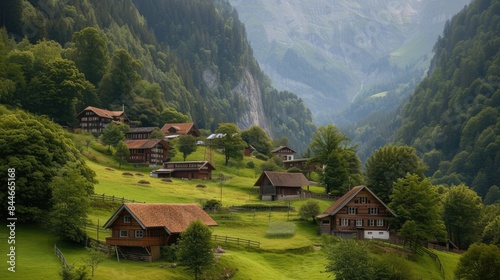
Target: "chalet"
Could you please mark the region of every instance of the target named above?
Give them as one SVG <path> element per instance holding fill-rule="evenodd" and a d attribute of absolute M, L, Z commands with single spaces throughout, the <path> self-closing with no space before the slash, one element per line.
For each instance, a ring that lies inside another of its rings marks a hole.
<path fill-rule="evenodd" d="M 297 168 L 301 170 L 309 172 L 315 170 L 317 164 L 313 163 L 309 161 L 309 158 L 300 158 L 302 159 L 284 160 L 283 162 L 284 168 L 287 170 L 291 168 Z"/>
<path fill-rule="evenodd" d="M 200 137 L 201 135 L 200 131 L 198 129 L 194 123 L 171 123 L 169 124 L 165 124 L 161 129 L 164 133 L 166 137 L 172 137 L 189 134 L 195 137 Z"/>
<path fill-rule="evenodd" d="M 149 261 L 153 261 L 159 259 L 160 255 L 160 247 L 172 244 L 177 240 L 182 232 L 188 227 L 190 223 L 198 219 L 208 226 L 216 226 L 217 224 L 201 207 L 196 204 L 157 204 L 125 203 L 117 210 L 105 224 L 104 228 L 111 230 L 111 237 L 106 238 L 106 245 L 115 246 L 117 258 L 124 257 L 128 259 L 132 258 Z"/>
<path fill-rule="evenodd" d="M 167 161 L 168 155 L 170 148 L 169 143 L 162 139 L 139 139 L 135 140 L 125 140 L 124 142 L 127 146 L 129 150 L 130 154 L 128 161 L 135 163 L 147 163 L 151 165 L 161 165 Z"/>
<path fill-rule="evenodd" d="M 280 146 L 271 151 L 271 154 L 280 158 L 284 161 L 289 161 L 294 159 L 294 154 L 296 154 L 296 151 L 286 146 Z"/>
<path fill-rule="evenodd" d="M 131 129 L 125 133 L 126 139 L 149 139 L 151 134 L 155 129 L 160 129 L 157 127 L 136 127 Z"/>
<path fill-rule="evenodd" d="M 320 221 L 320 234 L 324 233 L 338 236 L 344 238 L 371 239 L 389 239 L 390 233 L 388 218 L 396 216 L 394 212 L 390 209 L 369 189 L 365 186 L 356 186 L 336 201 L 323 213 L 317 216 Z"/>
<path fill-rule="evenodd" d="M 182 162 L 165 162 L 162 168 L 151 172 L 151 177 L 167 177 L 187 179 L 197 179 L 208 180 L 212 179 L 212 170 L 215 170 L 215 167 L 208 161 L 186 161 Z"/>
<path fill-rule="evenodd" d="M 305 186 L 309 186 L 310 183 L 305 176 L 301 173 L 274 172 L 268 171 L 264 171 L 258 179 L 254 185 L 255 186 L 259 186 L 259 194 L 261 200 L 275 200 L 297 198 L 301 197 L 303 192 L 302 187 Z"/>
<path fill-rule="evenodd" d="M 119 111 L 111 111 L 90 106 L 88 106 L 75 117 L 79 120 L 79 129 L 85 132 L 90 132 L 96 135 L 100 135 L 105 127 L 112 122 L 124 124 L 129 125 L 130 121 L 123 110 Z"/>

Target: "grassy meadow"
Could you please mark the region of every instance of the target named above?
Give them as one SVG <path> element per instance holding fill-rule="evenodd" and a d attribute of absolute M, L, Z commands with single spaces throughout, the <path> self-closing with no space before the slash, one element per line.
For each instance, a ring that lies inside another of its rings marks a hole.
<path fill-rule="evenodd" d="M 222 155 L 212 152 L 216 169 L 213 173 L 213 179 L 222 173 L 226 179 L 222 182 L 215 180 L 188 180 L 172 179 L 172 182 L 165 182 L 158 178 L 149 177 L 150 168 L 136 168 L 131 165 L 118 165 L 106 152 L 107 148 L 92 140 L 87 148 L 85 144 L 80 144 L 88 166 L 96 172 L 98 182 L 95 186 L 95 194 L 102 194 L 149 203 L 201 203 L 206 200 L 213 199 L 220 200 L 222 191 L 222 205 L 227 206 L 248 204 L 291 205 L 296 211 L 284 212 L 274 212 L 264 211 L 211 214 L 219 225 L 213 228 L 213 234 L 240 238 L 260 242 L 260 249 L 248 249 L 220 244 L 226 251 L 220 257 L 217 267 L 222 270 L 228 269 L 234 274 L 232 279 L 332 279 L 332 274 L 324 272 L 326 261 L 316 223 L 299 220 L 297 209 L 307 200 L 302 200 L 265 202 L 258 200 L 257 189 L 253 186 L 259 175 L 258 171 L 261 160 L 246 158 L 240 163 L 231 162 L 226 166 Z M 60 263 L 53 252 L 55 243 L 64 254 L 68 263 L 77 266 L 83 265 L 86 252 L 82 245 L 60 242 L 43 227 L 22 225 L 16 228 L 16 273 L 7 272 L 8 263 L 4 262 L 0 275 L 0 279 L 59 279 Z M 193 279 L 181 267 L 171 268 L 162 261 L 157 261 L 152 263 L 122 260 L 118 262 L 115 256 L 111 254 L 96 270 L 94 279 Z M 106 204 L 95 200 L 88 218 L 92 224 L 102 226 L 120 204 Z M 439 272 L 433 262 L 424 258 L 410 263 L 415 273 L 423 279 L 440 279 Z M 458 255 L 438 252 L 448 277 L 452 277 L 452 272 L 458 261 Z M 89 236 L 104 241 L 109 232 L 101 229 L 98 235 L 96 230 L 89 227 L 87 231 Z M 204 147 L 199 147 L 198 151 L 188 157 L 187 160 L 203 160 L 205 153 Z M 326 200 L 317 200 L 322 211 L 331 205 L 332 201 Z M 5 227 L 0 230 L 0 240 L 5 240 L 9 233 Z M 77 143 L 83 143 L 86 136 L 80 135 L 72 135 Z M 3 252 L 8 252 L 8 244 L 4 241 L 0 246 Z M 246 168 L 247 164 L 251 159 L 255 164 L 255 169 Z M 321 187 L 309 187 L 312 191 L 321 192 Z M 147 180 L 150 184 L 138 184 L 139 180 Z M 183 161 L 180 154 L 172 161 Z M 125 172 L 133 173 L 133 176 L 122 174 Z M 207 186 L 202 189 L 196 185 Z"/>

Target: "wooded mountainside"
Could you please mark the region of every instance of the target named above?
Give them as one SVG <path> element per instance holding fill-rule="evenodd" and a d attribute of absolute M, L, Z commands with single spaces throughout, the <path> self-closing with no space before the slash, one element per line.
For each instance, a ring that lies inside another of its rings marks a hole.
<path fill-rule="evenodd" d="M 6 0 L 1 2 L 0 24 L 8 30 L 2 36 L 0 56 L 1 103 L 22 108 L 37 114 L 45 114 L 61 125 L 74 125 L 76 120 L 71 117 L 89 104 L 112 110 L 120 108 L 124 105 L 129 118 L 140 122 L 142 126 L 162 126 L 162 112 L 167 108 L 172 108 L 190 117 L 199 128 L 214 130 L 221 122 L 233 122 L 243 129 L 255 124 L 261 126 L 274 138 L 287 137 L 291 145 L 299 151 L 304 149 L 315 129 L 310 112 L 295 94 L 288 92 L 279 92 L 271 86 L 271 82 L 262 72 L 256 62 L 246 38 L 245 30 L 235 10 L 224 0 L 197 0 L 191 1 L 169 0 L 116 0 L 108 1 L 86 0 L 49 1 Z"/>
<path fill-rule="evenodd" d="M 439 39 L 434 48 L 436 54 L 433 59 L 429 75 L 420 83 L 409 101 L 402 110 L 402 123 L 396 134 L 396 140 L 414 146 L 429 168 L 426 175 L 432 176 L 433 183 L 458 184 L 462 182 L 472 187 L 483 199 L 492 185 L 500 186 L 500 114 L 499 110 L 500 96 L 500 0 L 475 0 L 446 24 L 443 35 Z"/>

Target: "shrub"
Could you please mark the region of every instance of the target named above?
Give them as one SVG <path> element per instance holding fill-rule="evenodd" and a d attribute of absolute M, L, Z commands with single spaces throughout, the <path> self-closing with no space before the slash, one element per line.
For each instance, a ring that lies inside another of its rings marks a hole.
<path fill-rule="evenodd" d="M 313 200 L 309 200 L 299 208 L 299 215 L 302 220 L 307 220 L 311 217 L 314 222 L 316 216 L 320 213 L 320 208 L 318 202 Z"/>
<path fill-rule="evenodd" d="M 172 263 L 177 261 L 177 257 L 176 255 L 177 249 L 177 245 L 175 244 L 170 244 L 172 245 L 167 245 L 160 248 L 161 259 L 165 261 L 166 262 L 170 262 Z"/>
<path fill-rule="evenodd" d="M 288 169 L 287 172 L 290 173 L 301 173 L 302 171 L 302 170 L 296 167 L 292 167 Z"/>
<path fill-rule="evenodd" d="M 256 158 L 264 161 L 267 161 L 269 158 L 263 154 L 259 153 L 258 152 L 255 156 Z"/>
<path fill-rule="evenodd" d="M 250 168 L 252 169 L 256 166 L 255 165 L 253 161 L 248 161 L 250 162 L 247 162 L 246 166 L 248 167 L 246 168 Z"/>
<path fill-rule="evenodd" d="M 217 209 L 221 207 L 222 206 L 219 200 L 213 199 L 211 199 L 204 202 L 203 206 L 204 210 L 206 208 L 215 208 Z"/>

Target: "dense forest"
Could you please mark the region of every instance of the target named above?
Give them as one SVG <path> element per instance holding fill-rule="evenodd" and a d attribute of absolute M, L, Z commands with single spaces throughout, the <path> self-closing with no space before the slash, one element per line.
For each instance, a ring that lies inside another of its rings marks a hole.
<path fill-rule="evenodd" d="M 273 137 L 280 138 L 286 136 L 293 147 L 302 151 L 315 129 L 310 112 L 295 94 L 275 90 L 256 62 L 246 38 L 245 30 L 236 12 L 226 1 L 202 0 L 191 1 L 159 0 L 138 1 L 126 0 L 101 1 L 91 0 L 48 1 L 8 0 L 1 3 L 0 23 L 3 28 L 0 55 L 1 103 L 22 108 L 36 114 L 46 115 L 63 126 L 74 126 L 76 120 L 72 117 L 89 104 L 112 110 L 125 107 L 128 117 L 143 126 L 160 126 L 165 118 L 161 116 L 165 109 L 174 109 L 186 115 L 200 127 L 213 131 L 220 122 L 236 122 L 242 130 L 254 124 L 261 126 Z"/>
<path fill-rule="evenodd" d="M 464 183 L 470 185 L 483 199 L 487 194 L 489 189 L 500 185 L 500 178 L 498 174 L 500 170 L 500 113 L 498 109 L 500 104 L 500 1 L 478 0 L 473 2 L 446 24 L 443 34 L 438 40 L 434 48 L 435 53 L 428 76 L 419 84 L 411 98 L 402 110 L 402 123 L 396 134 L 396 140 L 415 147 L 428 166 L 427 175 L 431 177 L 434 184 L 455 184 Z"/>

